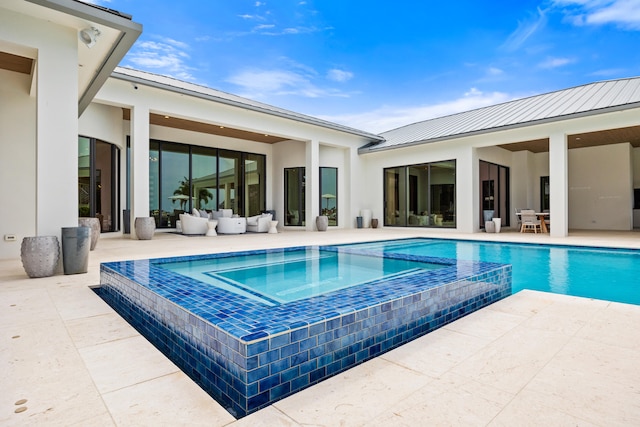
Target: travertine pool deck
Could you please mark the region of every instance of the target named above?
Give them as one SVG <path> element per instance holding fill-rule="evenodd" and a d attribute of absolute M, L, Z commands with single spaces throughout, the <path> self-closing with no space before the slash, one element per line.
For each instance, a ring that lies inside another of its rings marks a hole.
<path fill-rule="evenodd" d="M 436 234 L 421 230 L 371 230 L 336 230 L 323 233 L 289 231 L 276 234 L 249 234 L 238 236 L 186 237 L 158 232 L 150 242 L 104 235 L 91 255 L 88 274 L 28 279 L 19 260 L 0 260 L 0 388 L 0 425 L 95 426 L 162 426 L 166 425 L 265 426 L 342 425 L 346 426 L 497 425 L 640 425 L 640 306 L 528 291 L 521 292 L 237 421 L 96 296 L 88 287 L 99 284 L 99 263 L 106 261 L 274 247 L 424 236 L 640 248 L 640 233 L 573 232 L 565 240 L 517 233 L 483 234 Z"/>

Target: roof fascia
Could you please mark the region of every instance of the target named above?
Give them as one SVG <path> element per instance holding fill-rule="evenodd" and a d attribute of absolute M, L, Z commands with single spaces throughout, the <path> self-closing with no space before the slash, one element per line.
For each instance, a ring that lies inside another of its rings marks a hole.
<path fill-rule="evenodd" d="M 243 109 L 257 112 L 269 115 L 297 121 L 325 128 L 366 138 L 372 141 L 379 142 L 385 141 L 383 137 L 355 129 L 343 126 L 309 116 L 304 116 L 290 115 L 283 111 L 278 111 L 272 110 L 230 99 L 170 85 L 115 71 L 111 75 L 112 78 L 143 85 L 184 95 L 190 96 L 211 101 Z"/>
<path fill-rule="evenodd" d="M 358 154 L 364 154 L 391 150 L 445 141 L 451 141 L 466 137 L 486 134 L 509 130 L 518 129 L 530 126 L 553 123 L 571 119 L 587 117 L 608 113 L 627 110 L 636 108 L 640 108 L 640 102 L 620 105 L 566 115 L 537 120 L 499 127 L 485 129 L 464 133 L 405 143 L 376 149 L 376 145 L 368 144 L 358 149 Z"/>

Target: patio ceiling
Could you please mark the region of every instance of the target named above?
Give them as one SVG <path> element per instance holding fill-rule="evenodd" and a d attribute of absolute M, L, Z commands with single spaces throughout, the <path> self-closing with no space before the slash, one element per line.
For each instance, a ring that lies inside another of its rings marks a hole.
<path fill-rule="evenodd" d="M 271 144 L 287 140 L 289 139 L 266 134 L 248 131 L 219 125 L 206 123 L 153 113 L 150 113 L 150 124 L 177 129 L 209 134 L 257 142 Z M 123 120 L 130 120 L 130 109 L 123 108 Z"/>
<path fill-rule="evenodd" d="M 569 135 L 568 138 L 568 148 L 571 149 L 615 144 L 627 142 L 634 147 L 640 147 L 640 126 L 635 126 L 623 128 L 613 129 L 602 131 Z M 547 138 L 499 145 L 500 147 L 513 152 L 520 151 L 530 151 L 534 153 L 549 152 L 549 142 Z"/>

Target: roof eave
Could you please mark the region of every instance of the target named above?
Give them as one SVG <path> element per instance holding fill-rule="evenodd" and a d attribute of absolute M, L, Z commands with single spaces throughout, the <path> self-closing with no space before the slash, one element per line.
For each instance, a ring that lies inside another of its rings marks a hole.
<path fill-rule="evenodd" d="M 98 72 L 80 95 L 78 103 L 78 116 L 82 115 L 97 93 L 116 67 L 136 41 L 142 32 L 142 25 L 131 20 L 129 16 L 101 7 L 73 0 L 26 0 L 32 3 L 41 6 L 112 28 L 121 32 L 120 37 L 98 68 Z"/>
<path fill-rule="evenodd" d="M 386 147 L 376 148 L 376 145 L 368 144 L 358 149 L 358 154 L 364 154 L 378 152 L 440 142 L 445 141 L 450 141 L 466 137 L 474 136 L 522 128 L 530 126 L 557 122 L 570 119 L 586 117 L 607 113 L 627 110 L 629 109 L 640 108 L 640 102 L 620 105 L 582 112 L 531 121 L 498 127 L 445 136 L 429 139 L 414 141 Z"/>
<path fill-rule="evenodd" d="M 116 79 L 139 84 L 184 95 L 190 96 L 231 106 L 287 119 L 301 122 L 333 130 L 363 137 L 372 141 L 381 142 L 385 140 L 383 137 L 363 131 L 336 124 L 309 116 L 291 115 L 283 111 L 272 110 L 230 99 L 180 87 L 174 86 L 140 77 L 129 75 L 125 73 L 120 73 L 117 70 L 111 73 L 111 77 Z"/>

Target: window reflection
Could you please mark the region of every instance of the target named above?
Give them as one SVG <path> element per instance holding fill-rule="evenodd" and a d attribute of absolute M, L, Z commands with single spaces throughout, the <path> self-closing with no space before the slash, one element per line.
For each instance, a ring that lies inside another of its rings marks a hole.
<path fill-rule="evenodd" d="M 285 178 L 285 225 L 290 226 L 305 226 L 305 167 L 298 167 L 296 168 L 285 168 L 284 172 Z"/>
<path fill-rule="evenodd" d="M 456 227 L 456 213 L 455 190 L 456 166 L 455 160 L 384 169 L 385 226 L 434 227 Z"/>
<path fill-rule="evenodd" d="M 327 167 L 320 167 L 320 190 L 321 198 L 320 202 L 321 210 L 320 208 L 321 215 L 328 216 L 328 226 L 338 226 L 337 184 L 338 180 L 337 173 L 337 168 Z"/>

